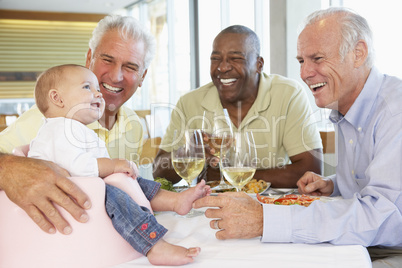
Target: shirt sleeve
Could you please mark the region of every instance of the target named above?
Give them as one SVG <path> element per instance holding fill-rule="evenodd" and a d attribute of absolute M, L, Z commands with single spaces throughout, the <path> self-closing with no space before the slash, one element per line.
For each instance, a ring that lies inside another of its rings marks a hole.
<path fill-rule="evenodd" d="M 377 124 L 377 131 L 373 139 L 376 143 L 372 158 L 365 172 L 365 179 L 368 183 L 359 191 L 344 199 L 329 201 L 314 201 L 309 207 L 270 205 L 264 206 L 264 231 L 262 242 L 328 243 L 342 245 L 357 244 L 365 246 L 382 246 L 402 248 L 402 170 L 401 166 L 402 160 L 402 137 L 401 133 L 402 125 L 402 116 L 388 116 L 388 120 L 383 120 L 381 124 Z M 338 176 L 335 182 L 340 185 L 346 183 Z"/>
<path fill-rule="evenodd" d="M 18 117 L 16 121 L 0 133 L 0 151 L 6 153 L 12 153 L 12 150 L 17 147 L 29 144 L 36 136 L 39 129 L 42 126 L 44 118 L 38 108 L 34 104 L 34 106 L 19 117 Z"/>
<path fill-rule="evenodd" d="M 283 206 L 267 204 L 263 204 L 263 218 L 264 222 L 263 231 L 263 235 L 260 242 L 276 242 L 280 243 L 285 242 L 291 242 L 292 229 L 291 214 L 290 206 Z"/>

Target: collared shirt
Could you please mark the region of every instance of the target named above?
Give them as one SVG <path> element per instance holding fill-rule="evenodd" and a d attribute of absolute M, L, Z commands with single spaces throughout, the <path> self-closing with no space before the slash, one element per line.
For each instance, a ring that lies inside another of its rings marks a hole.
<path fill-rule="evenodd" d="M 333 196 L 340 195 L 345 199 L 327 202 L 314 201 L 309 207 L 291 206 L 264 205 L 264 225 L 263 242 L 283 242 L 314 243 L 329 242 L 335 244 L 359 244 L 365 246 L 373 246 L 377 245 L 402 248 L 402 94 L 402 79 L 381 74 L 377 69 L 373 68 L 361 92 L 348 112 L 344 117 L 336 111 L 332 111 L 330 118 L 335 124 L 337 136 L 338 165 L 336 171 L 336 175 L 331 177 L 335 186 Z"/>
<path fill-rule="evenodd" d="M 264 169 L 281 166 L 289 163 L 289 157 L 317 148 L 322 148 L 321 138 L 317 129 L 311 118 L 312 111 L 305 92 L 301 85 L 294 81 L 278 75 L 261 74 L 260 79 L 257 98 L 245 117 L 239 125 L 238 130 L 232 122 L 231 126 L 234 131 L 253 131 L 254 137 L 257 147 L 257 154 L 260 161 L 258 167 Z M 172 113 L 171 121 L 163 138 L 160 148 L 170 153 L 174 130 L 201 129 L 205 110 L 209 128 L 213 123 L 214 116 L 223 116 L 223 109 L 217 89 L 212 82 L 181 97 Z"/>
<path fill-rule="evenodd" d="M 117 119 L 112 129 L 108 130 L 102 127 L 97 121 L 87 126 L 96 132 L 101 140 L 105 141 L 109 154 L 111 158 L 124 158 L 131 161 L 138 162 L 142 147 L 143 137 L 143 131 L 141 123 L 134 111 L 124 106 L 119 109 L 117 116 Z M 0 133 L 0 152 L 11 153 L 14 148 L 28 144 L 34 139 L 43 123 L 44 117 L 39 110 L 35 104 L 34 106 L 23 114 L 10 126 Z"/>
<path fill-rule="evenodd" d="M 140 120 L 134 111 L 124 106 L 122 106 L 117 115 L 117 119 L 112 129 L 108 130 L 100 125 L 98 121 L 92 123 L 87 126 L 94 131 L 99 137 L 99 138 L 105 142 L 110 156 L 110 158 L 123 158 L 138 164 L 140 155 L 142 150 L 143 140 L 143 128 Z"/>

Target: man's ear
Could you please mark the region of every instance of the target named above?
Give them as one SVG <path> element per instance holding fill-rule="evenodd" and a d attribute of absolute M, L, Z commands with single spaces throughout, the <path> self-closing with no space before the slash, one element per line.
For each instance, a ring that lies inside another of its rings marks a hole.
<path fill-rule="evenodd" d="M 360 66 L 364 65 L 366 60 L 368 56 L 368 48 L 366 42 L 362 40 L 359 40 L 354 49 L 354 57 L 355 55 L 354 61 L 355 59 L 355 65 L 354 63 L 355 68 L 359 68 Z"/>
<path fill-rule="evenodd" d="M 263 57 L 259 56 L 257 59 L 257 72 L 261 74 L 263 70 L 264 62 L 264 61 Z"/>
<path fill-rule="evenodd" d="M 62 99 L 58 91 L 59 90 L 54 89 L 50 89 L 52 90 L 49 90 L 49 98 L 52 103 L 61 108 L 65 107 Z"/>
<path fill-rule="evenodd" d="M 146 69 L 143 74 L 141 78 L 141 83 L 140 81 L 139 87 L 141 87 L 147 73 L 147 69 Z"/>
<path fill-rule="evenodd" d="M 88 51 L 86 57 L 86 62 L 85 67 L 89 68 L 92 58 L 92 53 L 91 49 L 88 49 Z"/>

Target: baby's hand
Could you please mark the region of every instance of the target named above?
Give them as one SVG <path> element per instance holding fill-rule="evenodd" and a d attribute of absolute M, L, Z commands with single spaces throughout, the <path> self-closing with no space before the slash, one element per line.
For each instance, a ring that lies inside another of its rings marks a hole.
<path fill-rule="evenodd" d="M 138 169 L 135 163 L 132 162 L 124 159 L 113 159 L 114 164 L 114 173 L 125 173 L 129 176 L 133 177 L 133 179 L 136 179 L 138 177 L 139 173 Z"/>

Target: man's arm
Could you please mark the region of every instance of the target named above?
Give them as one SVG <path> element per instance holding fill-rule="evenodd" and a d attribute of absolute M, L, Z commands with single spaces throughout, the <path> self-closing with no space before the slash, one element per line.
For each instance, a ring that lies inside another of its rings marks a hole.
<path fill-rule="evenodd" d="M 35 138 L 37 134 L 39 129 L 43 123 L 43 116 L 38 109 L 35 104 L 33 107 L 24 113 L 14 122 L 9 126 L 4 131 L 0 132 L 0 151 L 4 153 L 12 153 L 13 149 L 28 144 Z"/>
<path fill-rule="evenodd" d="M 261 179 L 270 182 L 272 187 L 277 188 L 283 187 L 286 188 L 295 188 L 297 182 L 307 171 L 311 171 L 318 174 L 322 174 L 322 149 L 316 149 L 316 150 L 304 152 L 290 157 L 291 163 L 282 167 L 278 167 L 269 169 L 259 170 L 255 173 L 254 178 L 259 180 Z"/>
<path fill-rule="evenodd" d="M 63 169 L 51 162 L 30 158 L 16 156 L 0 153 L 0 189 L 5 191 L 9 199 L 26 211 L 26 212 L 43 231 L 50 233 L 55 233 L 56 229 L 64 234 L 69 234 L 72 230 L 69 224 L 61 215 L 54 204 L 57 204 L 65 209 L 78 221 L 83 222 L 88 222 L 88 216 L 85 210 L 90 208 L 91 204 L 87 195 L 72 182 L 66 178 L 69 174 Z"/>
<path fill-rule="evenodd" d="M 170 181 L 174 184 L 180 182 L 181 178 L 175 171 L 172 164 L 171 159 L 171 153 L 165 151 L 161 149 L 160 148 L 155 158 L 153 166 L 153 177 L 155 178 L 160 177 L 165 178 Z"/>

